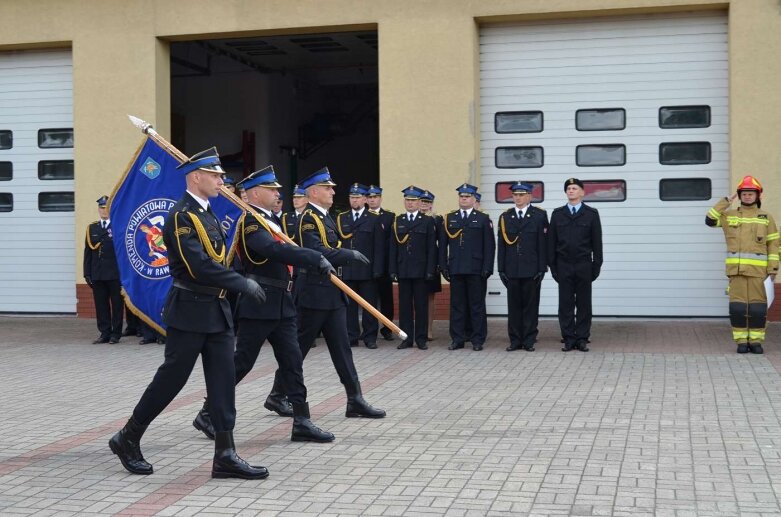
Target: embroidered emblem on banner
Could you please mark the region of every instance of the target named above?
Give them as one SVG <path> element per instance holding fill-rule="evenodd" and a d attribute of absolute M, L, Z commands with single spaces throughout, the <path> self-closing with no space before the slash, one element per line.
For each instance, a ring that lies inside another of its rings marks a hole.
<path fill-rule="evenodd" d="M 161 171 L 161 167 L 155 160 L 150 157 L 148 157 L 142 165 L 139 170 L 146 176 L 151 179 L 155 179 L 159 176 Z"/>
<path fill-rule="evenodd" d="M 164 279 L 170 275 L 167 251 L 163 238 L 163 230 L 165 218 L 176 202 L 170 199 L 152 199 L 139 206 L 130 217 L 124 237 L 125 248 L 130 264 L 137 274 L 150 279 Z"/>

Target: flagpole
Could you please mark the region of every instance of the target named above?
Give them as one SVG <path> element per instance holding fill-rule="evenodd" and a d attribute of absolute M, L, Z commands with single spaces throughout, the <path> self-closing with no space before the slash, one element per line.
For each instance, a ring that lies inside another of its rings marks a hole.
<path fill-rule="evenodd" d="M 403 340 L 407 339 L 408 335 L 390 320 L 353 290 L 334 274 L 329 272 L 331 282 L 367 311 L 384 325 L 396 334 Z M 145 134 L 175 157 L 183 162 L 187 160 L 187 156 L 171 144 L 155 131 L 152 124 L 131 115 L 127 115 L 131 122 Z M 222 195 L 258 219 L 263 218 L 252 207 L 224 186 L 220 189 Z M 275 237 L 291 245 L 299 246 L 284 233 L 269 225 L 269 229 Z"/>

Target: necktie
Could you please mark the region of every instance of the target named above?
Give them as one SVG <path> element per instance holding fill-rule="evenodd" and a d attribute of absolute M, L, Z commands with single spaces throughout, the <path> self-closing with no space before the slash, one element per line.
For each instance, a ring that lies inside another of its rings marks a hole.
<path fill-rule="evenodd" d="M 106 229 L 107 228 L 107 224 L 106 221 L 101 221 L 101 225 L 103 229 Z"/>
<path fill-rule="evenodd" d="M 360 212 L 356 211 L 354 213 L 354 221 L 358 221 L 357 220 L 359 217 L 359 213 Z"/>
<path fill-rule="evenodd" d="M 410 214 L 408 214 L 408 221 L 411 222 L 413 221 L 413 216 L 410 212 Z"/>
<path fill-rule="evenodd" d="M 522 210 L 518 210 L 517 213 L 519 219 L 522 219 L 523 217 L 523 212 Z"/>
<path fill-rule="evenodd" d="M 464 210 L 462 210 L 462 220 L 466 220 L 467 216 L 467 212 Z"/>
<path fill-rule="evenodd" d="M 571 212 L 573 216 L 576 214 L 576 209 L 573 205 L 571 208 Z"/>

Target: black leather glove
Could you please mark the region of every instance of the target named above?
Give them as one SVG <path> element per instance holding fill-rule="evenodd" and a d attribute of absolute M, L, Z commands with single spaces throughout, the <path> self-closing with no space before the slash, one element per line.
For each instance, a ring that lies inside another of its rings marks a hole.
<path fill-rule="evenodd" d="M 91 277 L 84 277 L 86 282 L 90 288 L 93 288 L 93 283 Z"/>
<path fill-rule="evenodd" d="M 499 277 L 502 283 L 505 287 L 508 287 L 508 282 L 509 280 L 507 276 L 504 272 L 499 272 Z"/>
<path fill-rule="evenodd" d="M 318 265 L 318 271 L 320 275 L 327 275 L 330 273 L 336 274 L 336 271 L 332 264 L 323 256 L 322 256 Z"/>
<path fill-rule="evenodd" d="M 449 282 L 450 282 L 450 273 L 448 269 L 446 268 L 445 267 L 442 271 L 442 275 L 445 280 Z"/>
<path fill-rule="evenodd" d="M 601 267 L 594 264 L 592 264 L 592 281 L 596 280 L 599 276 L 601 271 Z"/>
<path fill-rule="evenodd" d="M 246 280 L 247 284 L 243 293 L 247 295 L 255 298 L 261 302 L 266 302 L 266 295 L 265 291 L 255 280 L 247 278 Z"/>
<path fill-rule="evenodd" d="M 396 274 L 391 274 L 389 275 L 392 282 L 397 283 L 398 281 L 398 275 Z"/>
<path fill-rule="evenodd" d="M 370 260 L 358 250 L 348 250 L 352 252 L 353 256 L 353 260 L 357 261 L 365 265 L 369 265 L 370 264 Z"/>
<path fill-rule="evenodd" d="M 482 276 L 483 279 L 488 279 L 492 274 L 492 272 L 490 271 L 483 271 L 481 276 Z"/>

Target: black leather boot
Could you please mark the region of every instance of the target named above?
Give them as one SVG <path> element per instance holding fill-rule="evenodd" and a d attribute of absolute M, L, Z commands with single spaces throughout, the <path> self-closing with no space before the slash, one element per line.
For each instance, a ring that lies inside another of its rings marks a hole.
<path fill-rule="evenodd" d="M 132 416 L 126 424 L 126 425 L 109 440 L 109 446 L 112 452 L 117 455 L 125 468 L 132 473 L 142 475 L 148 475 L 153 473 L 153 466 L 144 459 L 140 449 L 140 440 L 148 426 L 143 426 L 136 422 Z"/>
<path fill-rule="evenodd" d="M 212 474 L 213 478 L 263 479 L 269 476 L 268 470 L 264 467 L 260 466 L 251 466 L 236 453 L 235 448 L 232 431 L 222 431 L 215 434 L 215 453 L 213 461 Z"/>
<path fill-rule="evenodd" d="M 272 388 L 272 389 L 265 402 L 264 407 L 269 410 L 275 412 L 280 416 L 287 417 L 293 417 L 293 409 L 286 396 L 282 392 L 278 390 L 276 384 Z"/>
<path fill-rule="evenodd" d="M 360 385 L 358 383 L 352 394 L 349 389 L 347 395 L 346 417 L 382 418 L 386 417 L 386 412 L 383 410 L 375 408 L 368 403 L 362 396 Z"/>
<path fill-rule="evenodd" d="M 310 419 L 311 418 L 308 403 L 302 403 L 300 404 L 292 404 L 293 412 L 293 425 L 291 435 L 291 441 L 300 442 L 307 441 L 323 443 L 332 442 L 335 438 L 331 432 L 324 431 L 315 425 Z"/>
<path fill-rule="evenodd" d="M 193 421 L 193 426 L 198 430 L 204 433 L 205 436 L 211 440 L 215 440 L 215 432 L 210 419 L 210 415 L 208 411 L 208 399 L 205 399 L 203 406 Z"/>

